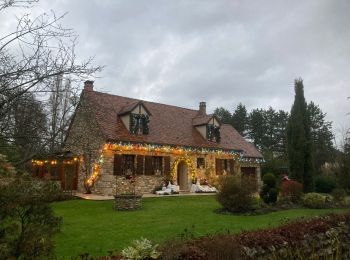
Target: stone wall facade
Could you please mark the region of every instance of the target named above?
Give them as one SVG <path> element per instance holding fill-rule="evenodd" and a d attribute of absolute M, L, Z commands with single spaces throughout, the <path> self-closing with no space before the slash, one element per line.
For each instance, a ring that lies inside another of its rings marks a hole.
<path fill-rule="evenodd" d="M 135 184 L 130 184 L 130 181 L 123 176 L 117 176 L 113 175 L 114 159 L 114 154 L 136 155 L 139 153 L 132 151 L 123 151 L 123 153 L 117 151 L 103 150 L 103 161 L 101 164 L 100 174 L 93 188 L 92 192 L 96 194 L 106 195 L 127 194 L 133 193 L 134 191 L 138 194 L 152 193 L 156 187 L 160 187 L 164 182 L 165 180 L 169 180 L 169 176 L 161 175 L 135 175 Z M 216 156 L 212 154 L 200 157 L 205 158 L 205 166 L 203 167 L 197 168 L 197 157 L 192 155 L 188 156 L 168 154 L 157 154 L 157 156 L 170 156 L 170 164 L 171 168 L 177 159 L 184 157 L 190 160 L 191 163 L 195 170 L 195 179 L 207 179 L 209 183 L 215 187 L 218 183 L 219 175 L 216 175 L 215 162 Z M 260 164 L 252 165 L 250 163 L 249 167 L 256 167 L 257 180 L 260 182 Z M 234 172 L 238 174 L 242 165 L 237 161 L 235 161 L 234 168 Z M 188 190 L 193 181 L 189 167 L 188 169 L 187 176 L 189 185 Z M 155 154 L 150 153 L 146 155 L 154 156 Z M 176 175 L 172 178 L 176 180 Z M 248 166 L 246 163 L 244 166 Z"/>
<path fill-rule="evenodd" d="M 105 141 L 102 134 L 98 124 L 93 113 L 95 113 L 94 108 L 85 98 L 83 93 L 80 99 L 80 102 L 75 112 L 75 114 L 70 126 L 68 134 L 65 142 L 64 149 L 72 152 L 80 157 L 80 165 L 78 173 L 78 186 L 77 190 L 80 192 L 85 192 L 84 182 L 92 173 L 93 165 L 98 162 L 99 157 Z"/>

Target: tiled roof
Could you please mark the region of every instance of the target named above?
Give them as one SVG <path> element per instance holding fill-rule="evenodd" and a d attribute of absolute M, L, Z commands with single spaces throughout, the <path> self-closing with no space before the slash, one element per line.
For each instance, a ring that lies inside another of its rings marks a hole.
<path fill-rule="evenodd" d="M 122 112 L 125 113 L 126 109 L 131 109 L 142 100 L 140 100 L 93 91 L 84 91 L 84 95 L 93 106 L 95 113 L 96 119 L 107 141 L 119 141 L 142 142 L 158 144 L 176 145 L 196 147 L 213 148 L 217 148 L 233 150 L 243 150 L 245 157 L 262 157 L 261 153 L 250 143 L 245 140 L 231 125 L 225 124 L 221 124 L 221 142 L 219 143 L 208 141 L 197 131 L 193 125 L 193 120 L 204 121 L 208 118 L 207 123 L 212 116 L 201 116 L 204 118 L 198 119 L 198 110 L 189 109 L 146 101 L 141 102 L 150 111 L 149 135 L 134 135 L 129 132 L 118 115 Z"/>

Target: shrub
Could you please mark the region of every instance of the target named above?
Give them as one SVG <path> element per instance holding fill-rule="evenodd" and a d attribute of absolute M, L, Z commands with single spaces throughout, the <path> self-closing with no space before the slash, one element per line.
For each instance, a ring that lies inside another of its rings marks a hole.
<path fill-rule="evenodd" d="M 271 173 L 268 173 L 263 176 L 263 181 L 264 185 L 268 186 L 270 188 L 274 188 L 276 185 L 276 179 L 275 175 Z"/>
<path fill-rule="evenodd" d="M 219 188 L 219 192 L 217 196 L 217 199 L 224 209 L 231 212 L 246 212 L 252 209 L 255 199 L 254 194 L 257 190 L 257 183 L 255 179 L 247 176 L 241 175 L 243 176 L 237 175 L 233 176 L 226 176 L 220 180 Z"/>
<path fill-rule="evenodd" d="M 198 238 L 193 240 L 174 243 L 167 243 L 163 247 L 161 259 L 171 260 L 178 259 L 195 259 L 199 260 L 204 259 L 222 260 L 229 259 L 350 259 L 350 238 L 349 234 L 350 230 L 350 213 L 340 215 L 331 215 L 318 218 L 294 221 L 285 225 L 273 228 L 255 231 L 249 231 L 243 232 L 237 235 L 223 234 Z"/>
<path fill-rule="evenodd" d="M 145 238 L 140 238 L 142 239 L 133 241 L 132 245 L 122 250 L 122 256 L 126 259 L 130 259 L 134 260 L 136 259 L 140 260 L 157 259 L 160 255 L 160 254 L 157 250 L 158 245 L 153 245 L 151 241 Z"/>
<path fill-rule="evenodd" d="M 7 160 L 6 156 L 2 154 L 0 154 L 0 177 L 14 177 L 14 176 L 16 173 L 15 169 Z"/>
<path fill-rule="evenodd" d="M 23 259 L 49 259 L 53 258 L 54 243 L 52 237 L 59 231 L 61 218 L 55 217 L 51 208 L 47 202 L 49 199 L 44 188 L 30 177 L 23 177 L 16 177 L 6 185 L 2 186 L 0 190 L 0 259 L 16 258 Z"/>
<path fill-rule="evenodd" d="M 261 198 L 265 201 L 263 202 L 270 204 L 270 203 L 274 203 L 277 201 L 277 197 L 278 193 L 276 187 L 276 179 L 274 175 L 270 173 L 268 173 L 263 176 L 263 180 L 264 184 L 260 193 Z"/>
<path fill-rule="evenodd" d="M 341 188 L 337 188 L 332 191 L 332 195 L 333 199 L 337 202 L 344 202 L 346 197 L 346 195 L 347 195 L 345 190 Z"/>
<path fill-rule="evenodd" d="M 321 194 L 317 193 L 309 193 L 305 194 L 302 200 L 304 206 L 314 209 L 324 208 L 326 204 L 326 197 Z"/>
<path fill-rule="evenodd" d="M 269 200 L 271 203 L 275 203 L 277 201 L 278 195 L 278 190 L 275 188 L 271 188 L 269 191 Z"/>
<path fill-rule="evenodd" d="M 284 181 L 281 186 L 281 193 L 284 198 L 285 199 L 289 199 L 291 202 L 296 203 L 300 202 L 303 192 L 303 186 L 301 183 L 291 180 L 287 180 L 289 181 Z"/>
<path fill-rule="evenodd" d="M 319 193 L 331 193 L 332 191 L 336 186 L 336 180 L 334 176 L 332 176 L 320 175 L 315 178 L 315 191 Z"/>

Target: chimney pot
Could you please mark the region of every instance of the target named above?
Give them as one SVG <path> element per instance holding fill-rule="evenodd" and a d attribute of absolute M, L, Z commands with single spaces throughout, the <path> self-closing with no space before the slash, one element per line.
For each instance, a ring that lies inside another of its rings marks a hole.
<path fill-rule="evenodd" d="M 91 91 L 93 91 L 93 85 L 94 81 L 88 80 L 84 82 L 84 90 Z"/>
<path fill-rule="evenodd" d="M 206 102 L 200 102 L 199 105 L 199 115 L 203 116 L 206 115 Z"/>

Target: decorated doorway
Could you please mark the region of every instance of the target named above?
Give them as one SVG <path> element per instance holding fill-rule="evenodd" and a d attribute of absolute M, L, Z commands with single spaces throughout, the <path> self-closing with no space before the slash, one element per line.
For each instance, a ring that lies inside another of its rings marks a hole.
<path fill-rule="evenodd" d="M 186 162 L 184 161 L 182 161 L 178 163 L 177 170 L 177 182 L 180 187 L 180 190 L 187 190 L 189 189 L 188 180 L 188 167 Z"/>
<path fill-rule="evenodd" d="M 180 186 L 180 190 L 189 190 L 190 184 L 195 180 L 196 176 L 196 171 L 192 160 L 188 157 L 179 157 L 173 162 L 171 170 L 171 178 L 173 181 L 177 181 L 178 185 Z"/>

